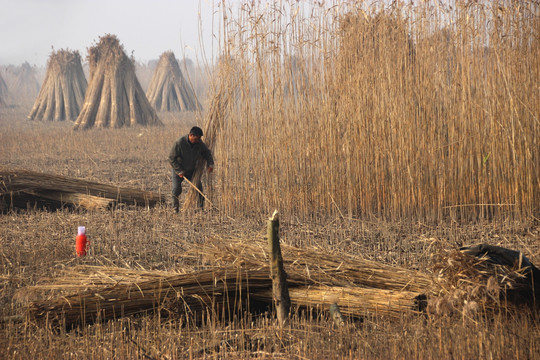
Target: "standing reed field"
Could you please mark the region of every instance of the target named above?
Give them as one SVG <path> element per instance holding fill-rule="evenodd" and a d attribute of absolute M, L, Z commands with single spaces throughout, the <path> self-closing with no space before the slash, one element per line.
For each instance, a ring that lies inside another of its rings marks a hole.
<path fill-rule="evenodd" d="M 463 219 L 483 219 L 499 215 L 519 217 L 538 214 L 540 201 L 540 93 L 540 18 L 538 2 L 457 2 L 451 6 L 440 2 L 386 6 L 378 2 L 371 6 L 354 1 L 340 1 L 331 6 L 305 6 L 279 2 L 272 5 L 251 3 L 227 10 L 223 31 L 224 53 L 220 70 L 229 72 L 215 78 L 228 82 L 225 87 L 235 99 L 229 104 L 216 150 L 223 176 L 218 206 L 229 209 L 252 209 L 254 204 L 265 214 L 277 207 L 298 214 L 310 214 L 317 211 L 353 216 L 377 214 L 390 218 Z"/>

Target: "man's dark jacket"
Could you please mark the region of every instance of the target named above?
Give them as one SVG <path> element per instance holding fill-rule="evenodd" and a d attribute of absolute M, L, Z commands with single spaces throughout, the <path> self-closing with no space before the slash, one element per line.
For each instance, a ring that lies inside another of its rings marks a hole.
<path fill-rule="evenodd" d="M 201 157 L 206 160 L 208 166 L 214 166 L 214 161 L 211 152 L 208 148 L 202 141 L 192 144 L 188 140 L 188 135 L 185 135 L 175 142 L 169 156 L 169 161 L 171 165 L 176 173 L 190 173 L 194 171 L 197 161 Z"/>

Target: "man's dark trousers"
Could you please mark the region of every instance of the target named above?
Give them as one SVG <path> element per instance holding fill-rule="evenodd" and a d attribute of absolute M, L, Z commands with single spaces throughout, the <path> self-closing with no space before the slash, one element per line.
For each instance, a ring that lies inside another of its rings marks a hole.
<path fill-rule="evenodd" d="M 172 184 L 173 182 L 172 198 L 173 206 L 176 212 L 180 211 L 179 210 L 179 197 L 182 192 L 182 183 L 184 179 L 178 176 L 176 172 L 173 169 L 172 174 Z M 191 182 L 193 177 L 194 171 L 184 173 L 184 177 L 186 177 Z M 199 192 L 199 207 L 202 208 L 204 207 L 204 198 Z M 200 179 L 196 185 L 198 189 L 202 192 L 203 190 L 202 183 Z"/>

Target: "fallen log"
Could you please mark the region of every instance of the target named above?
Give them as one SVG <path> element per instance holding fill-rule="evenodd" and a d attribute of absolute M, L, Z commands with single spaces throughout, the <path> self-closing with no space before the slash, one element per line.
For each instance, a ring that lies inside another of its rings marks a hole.
<path fill-rule="evenodd" d="M 158 203 L 164 202 L 164 198 L 161 194 L 130 188 L 95 182 L 63 176 L 43 173 L 28 170 L 0 168 L 0 211 L 4 212 L 9 209 L 18 208 L 24 209 L 31 207 L 60 208 L 64 206 L 70 206 L 92 210 L 107 208 L 119 204 L 142 206 L 154 206 Z"/>

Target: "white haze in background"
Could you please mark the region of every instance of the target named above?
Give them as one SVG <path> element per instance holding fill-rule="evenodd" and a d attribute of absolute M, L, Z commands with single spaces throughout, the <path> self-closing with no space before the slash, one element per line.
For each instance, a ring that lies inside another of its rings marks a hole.
<path fill-rule="evenodd" d="M 150 60 L 158 59 L 164 51 L 172 50 L 178 58 L 186 57 L 196 62 L 212 60 L 217 54 L 212 52 L 212 46 L 217 47 L 219 30 L 218 2 L 209 0 L 43 0 L 0 0 L 0 65 L 19 65 L 26 62 L 39 67 L 45 66 L 52 50 L 67 49 L 79 51 L 84 60 L 87 54 L 87 49 L 99 41 L 99 37 L 109 33 L 117 36 L 129 56 L 133 55 L 135 60 L 145 63 Z M 201 50 L 201 33 L 205 52 Z"/>

